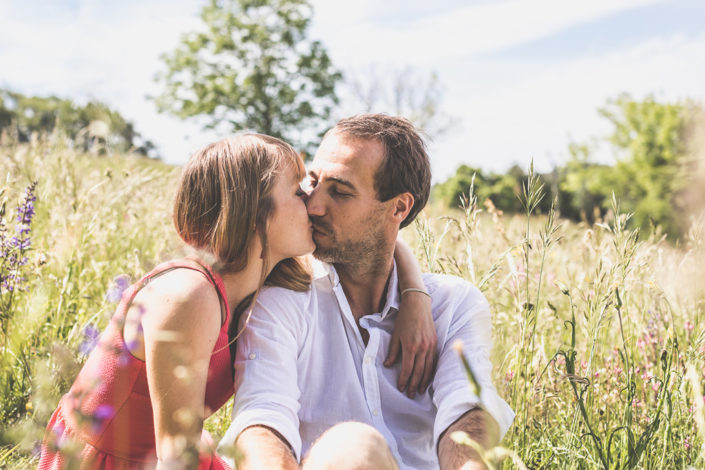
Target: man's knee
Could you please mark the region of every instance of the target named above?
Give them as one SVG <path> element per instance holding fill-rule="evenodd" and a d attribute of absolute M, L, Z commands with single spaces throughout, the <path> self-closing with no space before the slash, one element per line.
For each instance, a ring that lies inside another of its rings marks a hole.
<path fill-rule="evenodd" d="M 322 470 L 326 469 L 345 470 L 354 470 L 373 469 L 394 470 L 398 467 L 384 438 L 377 430 L 367 424 L 356 422 L 345 422 L 333 426 L 321 435 L 309 451 L 303 465 L 304 470 Z"/>

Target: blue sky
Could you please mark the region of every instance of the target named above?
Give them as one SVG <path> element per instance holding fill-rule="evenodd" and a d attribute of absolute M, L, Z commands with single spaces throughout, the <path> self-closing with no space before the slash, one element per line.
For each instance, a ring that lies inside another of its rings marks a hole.
<path fill-rule="evenodd" d="M 462 163 L 500 172 L 515 163 L 525 167 L 533 157 L 538 167 L 545 170 L 566 160 L 568 143 L 603 135 L 610 130 L 596 110 L 623 91 L 639 99 L 651 93 L 661 100 L 705 99 L 705 0 L 577 0 L 387 1 L 359 0 L 355 2 L 312 0 L 316 11 L 310 35 L 326 44 L 334 63 L 345 70 L 362 71 L 373 65 L 395 68 L 412 66 L 421 73 L 437 72 L 445 90 L 443 109 L 459 119 L 453 131 L 433 141 L 430 148 L 435 181 L 446 178 Z M 166 162 L 181 163 L 200 146 L 220 136 L 159 113 L 145 95 L 159 92 L 152 78 L 160 67 L 159 54 L 174 48 L 180 34 L 198 27 L 198 12 L 204 2 L 193 0 L 68 0 L 49 2 L 34 0 L 0 0 L 0 86 L 31 94 L 55 94 L 81 100 L 102 99 L 135 123 L 138 130 L 157 144 Z M 339 116 L 357 112 L 356 103 L 345 99 L 338 110 Z M 598 148 L 596 158 L 606 162 L 613 158 L 608 148 Z"/>

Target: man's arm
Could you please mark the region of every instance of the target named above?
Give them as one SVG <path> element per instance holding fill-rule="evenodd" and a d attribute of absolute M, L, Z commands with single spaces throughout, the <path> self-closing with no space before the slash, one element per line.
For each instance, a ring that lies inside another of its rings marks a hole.
<path fill-rule="evenodd" d="M 440 463 L 442 470 L 484 468 L 481 463 L 471 464 L 473 457 L 477 463 L 479 457 L 469 446 L 456 444 L 450 437 L 454 431 L 464 431 L 472 439 L 485 448 L 492 448 L 508 429 L 514 417 L 512 410 L 497 392 L 492 382 L 492 366 L 490 355 L 492 345 L 491 316 L 488 303 L 479 291 L 466 282 L 450 276 L 432 279 L 435 288 L 432 294 L 445 297 L 448 307 L 439 314 L 438 323 L 443 334 L 438 368 L 433 383 L 433 400 L 437 410 L 434 426 L 434 434 Z M 458 355 L 458 344 L 473 371 L 479 387 L 479 394 L 471 390 L 467 374 Z M 467 459 L 471 459 L 467 466 L 463 467 Z"/>
<path fill-rule="evenodd" d="M 279 433 L 269 427 L 256 425 L 247 428 L 240 434 L 236 441 L 237 448 L 244 454 L 243 460 L 238 465 L 238 470 L 298 470 L 299 466 L 290 447 Z"/>
<path fill-rule="evenodd" d="M 440 466 L 441 470 L 458 470 L 485 469 L 486 467 L 477 452 L 470 446 L 457 443 L 450 437 L 452 433 L 460 431 L 464 432 L 484 449 L 488 449 L 495 446 L 499 440 L 499 428 L 495 420 L 481 408 L 475 408 L 467 412 L 444 431 L 439 441 L 438 452 Z"/>

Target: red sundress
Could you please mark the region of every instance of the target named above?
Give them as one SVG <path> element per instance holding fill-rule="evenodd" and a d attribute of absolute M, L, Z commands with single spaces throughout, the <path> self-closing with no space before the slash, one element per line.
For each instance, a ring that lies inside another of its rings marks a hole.
<path fill-rule="evenodd" d="M 222 279 L 213 271 L 194 260 L 187 259 L 168 262 L 157 267 L 125 291 L 117 310 L 107 328 L 100 337 L 98 344 L 92 351 L 70 390 L 61 400 L 48 425 L 41 451 L 39 470 L 76 468 L 76 462 L 70 462 L 71 456 L 79 461 L 78 467 L 82 470 L 105 469 L 124 469 L 139 470 L 156 467 L 155 432 L 145 362 L 133 356 L 127 348 L 122 335 L 122 327 L 127 310 L 136 294 L 151 278 L 176 268 L 192 269 L 203 273 L 216 288 L 226 315 L 210 360 L 205 397 L 206 416 L 217 410 L 232 396 L 234 389 L 227 329 L 230 319 L 230 312 Z M 200 455 L 199 469 L 229 469 L 228 465 L 215 454 Z M 201 440 L 213 447 L 209 434 L 204 429 Z"/>

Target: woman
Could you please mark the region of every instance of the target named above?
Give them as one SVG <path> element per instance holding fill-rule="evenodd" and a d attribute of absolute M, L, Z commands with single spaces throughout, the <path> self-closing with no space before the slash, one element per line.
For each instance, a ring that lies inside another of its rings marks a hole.
<path fill-rule="evenodd" d="M 126 291 L 115 315 L 72 386 L 52 416 L 42 448 L 39 469 L 79 468 L 227 468 L 213 452 L 210 440 L 203 428 L 203 420 L 224 404 L 233 392 L 231 348 L 235 344 L 239 314 L 248 310 L 263 283 L 299 290 L 308 289 L 311 273 L 299 257 L 315 249 L 303 191 L 298 186 L 304 175 L 303 162 L 291 146 L 273 137 L 255 134 L 238 136 L 211 144 L 194 155 L 184 168 L 175 200 L 173 219 L 178 234 L 187 245 L 199 251 L 199 256 L 161 264 Z M 401 344 L 411 343 L 420 336 L 436 336 L 424 294 L 407 296 L 400 315 Z M 403 247 L 404 256 L 397 255 L 403 287 L 423 287 L 412 253 Z M 271 236 L 269 225 L 290 228 L 289 237 Z M 417 307 L 409 309 L 409 302 L 417 302 Z"/>

